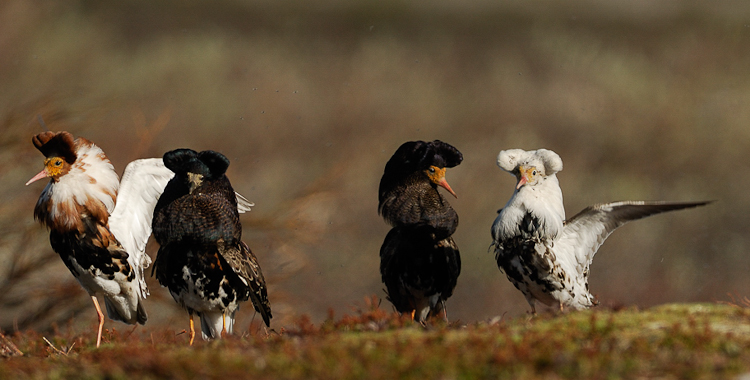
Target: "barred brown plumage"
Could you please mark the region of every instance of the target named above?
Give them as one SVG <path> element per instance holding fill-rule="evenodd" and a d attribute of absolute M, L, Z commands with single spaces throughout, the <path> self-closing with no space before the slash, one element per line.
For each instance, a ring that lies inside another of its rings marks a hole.
<path fill-rule="evenodd" d="M 272 316 L 265 281 L 256 257 L 241 239 L 242 231 L 239 215 L 237 198 L 225 173 L 230 161 L 220 153 L 212 151 L 197 152 L 189 149 L 178 149 L 165 153 L 164 164 L 175 173 L 175 177 L 170 181 L 156 206 L 153 223 L 154 235 L 160 245 L 153 272 L 161 285 L 167 287 L 175 300 L 188 311 L 190 318 L 190 345 L 194 340 L 193 313 L 201 318 L 201 331 L 204 339 L 220 338 L 223 332 L 232 333 L 234 315 L 241 302 L 250 299 L 268 327 Z"/>

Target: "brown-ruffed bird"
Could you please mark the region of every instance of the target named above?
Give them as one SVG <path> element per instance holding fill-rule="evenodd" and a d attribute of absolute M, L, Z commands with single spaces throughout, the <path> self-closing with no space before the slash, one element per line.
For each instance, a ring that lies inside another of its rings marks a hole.
<path fill-rule="evenodd" d="M 522 292 L 534 313 L 536 300 L 550 306 L 568 307 L 576 310 L 590 308 L 598 303 L 588 288 L 589 267 L 596 252 L 610 234 L 617 228 L 628 222 L 660 213 L 705 205 L 710 202 L 623 201 L 594 205 L 586 208 L 570 219 L 565 219 L 562 194 L 556 174 L 563 169 L 562 159 L 554 152 L 546 149 L 530 151 L 514 149 L 499 152 L 497 162 L 500 168 L 516 176 L 518 182 L 510 200 L 500 211 L 492 226 L 492 234 L 497 264 L 514 286 Z"/>
<path fill-rule="evenodd" d="M 50 229 L 50 244 L 92 299 L 98 316 L 97 348 L 100 344 L 104 320 L 97 296 L 103 297 L 109 318 L 131 324 L 147 322 L 147 315 L 142 302 L 148 293 L 142 270 L 152 262 L 144 250 L 151 231 L 151 220 L 157 199 L 173 174 L 163 164 L 161 159 L 144 159 L 131 162 L 127 167 L 120 182 L 113 166 L 100 148 L 84 138 L 75 139 L 69 132 L 42 132 L 32 138 L 33 145 L 45 155 L 44 169 L 25 184 L 50 177 L 34 209 L 34 217 Z"/>
<path fill-rule="evenodd" d="M 382 279 L 386 286 L 388 298 L 399 313 L 410 313 L 415 321 L 423 322 L 429 317 L 438 315 L 442 312 L 446 321 L 445 301 L 451 296 L 461 269 L 459 250 L 451 235 L 455 232 L 458 224 L 458 215 L 437 188 L 442 187 L 455 196 L 445 177 L 446 168 L 458 166 L 464 157 L 455 147 L 438 140 L 431 142 L 417 141 L 407 142 L 401 145 L 387 163 L 379 187 L 379 213 L 393 227 L 387 235 L 380 251 L 381 263 L 380 268 Z"/>
<path fill-rule="evenodd" d="M 230 161 L 220 153 L 212 151 L 197 152 L 190 149 L 178 149 L 166 153 L 163 158 L 165 166 L 175 173 L 174 178 L 169 182 L 154 211 L 153 228 L 155 237 L 160 246 L 154 266 L 153 272 L 161 285 L 167 287 L 175 300 L 188 311 L 190 318 L 190 344 L 192 345 L 195 334 L 193 315 L 197 314 L 201 321 L 201 331 L 204 339 L 220 338 L 222 334 L 232 332 L 235 314 L 241 302 L 249 299 L 268 327 L 272 316 L 265 281 L 255 256 L 241 239 L 242 227 L 239 219 L 237 198 L 225 173 Z"/>

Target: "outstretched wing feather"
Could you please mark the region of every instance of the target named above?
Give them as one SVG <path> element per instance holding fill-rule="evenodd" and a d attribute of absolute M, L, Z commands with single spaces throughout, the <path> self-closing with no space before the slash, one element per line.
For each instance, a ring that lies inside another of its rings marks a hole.
<path fill-rule="evenodd" d="M 701 206 L 710 203 L 705 201 L 699 202 L 671 202 L 649 201 L 621 201 L 594 205 L 586 208 L 565 222 L 563 233 L 555 244 L 558 259 L 574 258 L 578 273 L 589 266 L 597 250 L 614 230 L 628 222 L 664 212 L 672 211 Z"/>
<path fill-rule="evenodd" d="M 140 286 L 141 297 L 145 298 L 149 294 L 147 289 L 143 270 L 151 264 L 151 260 L 145 251 L 147 242 L 152 230 L 152 219 L 155 206 L 170 179 L 174 176 L 173 172 L 165 167 L 161 158 L 135 160 L 128 165 L 123 174 L 115 208 L 109 219 L 109 227 L 111 231 L 129 255 L 128 262 L 135 271 L 138 282 Z"/>

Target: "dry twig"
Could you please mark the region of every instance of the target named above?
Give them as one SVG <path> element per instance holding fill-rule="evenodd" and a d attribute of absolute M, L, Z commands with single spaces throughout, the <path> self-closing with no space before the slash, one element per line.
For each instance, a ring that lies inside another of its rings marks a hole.
<path fill-rule="evenodd" d="M 66 349 L 64 346 L 62 348 L 66 350 L 64 351 L 57 348 L 45 337 L 43 337 L 43 340 L 57 353 L 66 356 L 70 353 L 73 348 L 75 344 L 75 342 L 72 343 L 71 346 Z"/>
<path fill-rule="evenodd" d="M 12 341 L 0 333 L 0 356 L 5 358 L 17 356 L 22 356 L 23 354 L 15 345 Z"/>

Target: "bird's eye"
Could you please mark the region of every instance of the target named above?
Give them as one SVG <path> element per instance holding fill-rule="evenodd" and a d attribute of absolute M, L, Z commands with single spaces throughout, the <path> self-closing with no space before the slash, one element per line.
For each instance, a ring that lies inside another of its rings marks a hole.
<path fill-rule="evenodd" d="M 537 175 L 537 171 L 535 170 L 533 171 L 532 172 L 532 176 L 536 176 Z"/>
<path fill-rule="evenodd" d="M 54 163 L 55 166 L 60 166 L 62 165 L 62 161 L 60 160 L 56 160 Z"/>
<path fill-rule="evenodd" d="M 428 169 L 430 173 L 435 173 L 435 168 L 433 167 L 431 167 Z"/>

